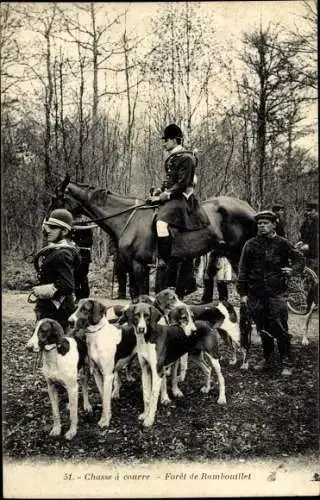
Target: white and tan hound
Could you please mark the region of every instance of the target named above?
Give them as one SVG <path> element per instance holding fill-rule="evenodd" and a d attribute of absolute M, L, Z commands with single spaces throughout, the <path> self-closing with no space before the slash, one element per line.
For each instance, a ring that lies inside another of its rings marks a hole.
<path fill-rule="evenodd" d="M 98 424 L 101 428 L 109 425 L 111 417 L 111 397 L 119 397 L 119 378 L 118 371 L 126 365 L 136 353 L 136 339 L 133 329 L 126 327 L 118 328 L 107 320 L 107 308 L 103 303 L 96 299 L 81 299 L 75 312 L 70 316 L 69 321 L 70 325 L 74 327 L 74 332 L 81 331 L 85 337 L 88 350 L 88 354 L 90 369 L 93 375 L 102 400 L 102 414 Z M 115 389 L 112 394 L 113 384 Z"/>
<path fill-rule="evenodd" d="M 237 314 L 233 306 L 227 301 L 222 301 L 216 306 L 212 303 L 210 303 L 201 305 L 187 304 L 195 320 L 199 320 L 208 321 L 211 325 L 215 324 L 217 315 L 217 311 L 224 316 L 225 320 L 218 330 L 224 342 L 232 348 L 232 357 L 229 361 L 229 365 L 235 365 L 237 361 L 237 351 L 240 349 L 243 357 L 242 360 L 241 369 L 247 369 L 247 346 L 242 344 L 240 332 L 240 327 Z M 167 288 L 159 293 L 156 297 L 155 306 L 166 313 L 181 302 L 173 288 Z"/>
<path fill-rule="evenodd" d="M 129 306 L 125 313 L 129 325 L 133 325 L 137 339 L 137 350 L 139 362 L 142 370 L 142 382 L 144 410 L 139 419 L 143 420 L 143 425 L 147 427 L 154 423 L 155 416 L 160 390 L 166 367 L 175 362 L 183 355 L 189 353 L 196 357 L 203 356 L 205 360 L 217 373 L 219 384 L 219 395 L 218 404 L 226 404 L 224 378 L 222 374 L 218 358 L 218 344 L 215 332 L 206 322 L 193 322 L 188 308 L 183 304 L 176 307 L 169 314 L 169 325 L 160 325 L 158 322 L 162 314 L 153 306 L 144 302 L 138 302 Z"/>
<path fill-rule="evenodd" d="M 78 418 L 78 375 L 81 374 L 82 389 L 84 410 L 88 412 L 93 412 L 88 398 L 87 377 L 87 370 L 85 366 L 85 360 L 87 353 L 86 345 L 79 340 L 71 337 L 65 337 L 61 326 L 56 320 L 44 318 L 38 321 L 33 334 L 26 346 L 27 349 L 36 353 L 41 353 L 43 361 L 42 371 L 47 382 L 48 392 L 52 408 L 53 422 L 53 426 L 49 436 L 59 436 L 61 433 L 61 422 L 59 408 L 57 385 L 62 385 L 67 390 L 68 396 L 70 416 L 70 427 L 65 436 L 66 440 L 70 440 L 77 434 Z"/>

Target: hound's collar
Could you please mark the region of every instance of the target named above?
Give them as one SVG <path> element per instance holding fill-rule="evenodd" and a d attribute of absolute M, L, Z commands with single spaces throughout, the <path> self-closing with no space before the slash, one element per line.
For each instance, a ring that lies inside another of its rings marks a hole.
<path fill-rule="evenodd" d="M 57 348 L 57 344 L 48 344 L 44 346 L 44 350 L 49 351 L 54 350 L 52 349 Z"/>
<path fill-rule="evenodd" d="M 100 321 L 100 322 L 94 325 L 89 325 L 86 330 L 89 333 L 95 333 L 102 329 L 102 328 L 108 324 L 108 321 L 106 317 L 103 317 Z"/>

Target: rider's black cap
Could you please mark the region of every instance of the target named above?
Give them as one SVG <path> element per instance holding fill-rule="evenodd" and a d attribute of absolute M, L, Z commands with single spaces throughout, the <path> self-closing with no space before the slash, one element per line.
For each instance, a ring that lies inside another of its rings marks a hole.
<path fill-rule="evenodd" d="M 181 139 L 183 138 L 183 134 L 180 128 L 180 127 L 175 124 L 170 124 L 165 128 L 163 137 L 161 138 L 165 140 L 171 139 L 175 139 L 179 138 Z"/>

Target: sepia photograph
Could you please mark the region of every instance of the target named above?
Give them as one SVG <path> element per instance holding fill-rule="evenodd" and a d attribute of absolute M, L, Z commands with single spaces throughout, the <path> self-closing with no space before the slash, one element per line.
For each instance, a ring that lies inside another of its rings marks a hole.
<path fill-rule="evenodd" d="M 312 496 L 320 495 L 319 431 L 319 377 L 318 62 L 318 6 L 316 0 L 250 1 L 216 1 L 128 2 L 2 2 L 0 6 L 1 43 L 0 64 L 1 87 L 2 261 L 2 386 L 3 498 L 188 498 Z"/>

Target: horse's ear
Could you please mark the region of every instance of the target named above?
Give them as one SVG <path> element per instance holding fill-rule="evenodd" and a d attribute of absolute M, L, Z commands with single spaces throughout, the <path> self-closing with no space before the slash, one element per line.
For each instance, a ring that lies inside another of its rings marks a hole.
<path fill-rule="evenodd" d="M 61 185 L 59 187 L 59 191 L 63 193 L 70 182 L 70 177 L 69 172 L 68 174 L 67 172 L 65 177 L 62 181 Z"/>

